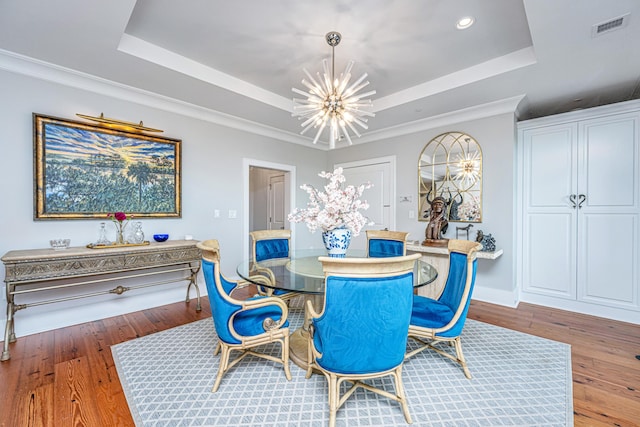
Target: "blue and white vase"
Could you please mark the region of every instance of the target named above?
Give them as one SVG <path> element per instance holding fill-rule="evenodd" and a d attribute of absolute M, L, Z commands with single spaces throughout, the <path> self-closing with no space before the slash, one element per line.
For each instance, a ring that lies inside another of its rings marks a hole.
<path fill-rule="evenodd" d="M 351 230 L 344 228 L 333 229 L 322 233 L 324 244 L 328 252 L 328 257 L 344 258 L 345 256 L 351 240 Z"/>

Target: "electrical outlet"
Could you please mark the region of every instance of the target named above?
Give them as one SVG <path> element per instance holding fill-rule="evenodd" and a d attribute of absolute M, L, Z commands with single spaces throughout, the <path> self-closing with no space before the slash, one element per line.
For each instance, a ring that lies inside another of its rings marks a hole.
<path fill-rule="evenodd" d="M 237 211 L 235 210 L 229 210 L 228 213 L 228 218 L 237 218 Z"/>
<path fill-rule="evenodd" d="M 214 218 L 219 218 L 220 216 L 220 210 L 216 209 L 215 211 L 214 209 Z"/>

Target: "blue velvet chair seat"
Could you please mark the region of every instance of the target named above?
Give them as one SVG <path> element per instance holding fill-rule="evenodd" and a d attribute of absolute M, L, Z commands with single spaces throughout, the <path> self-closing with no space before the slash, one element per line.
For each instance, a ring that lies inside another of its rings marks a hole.
<path fill-rule="evenodd" d="M 440 328 L 448 324 L 453 317 L 454 313 L 450 307 L 439 301 L 416 295 L 414 295 L 413 302 L 413 306 L 411 320 L 411 325 L 427 328 Z"/>

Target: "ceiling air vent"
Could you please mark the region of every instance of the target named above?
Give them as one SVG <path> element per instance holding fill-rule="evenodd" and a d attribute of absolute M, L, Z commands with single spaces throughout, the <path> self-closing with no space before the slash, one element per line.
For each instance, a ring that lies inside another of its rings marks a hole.
<path fill-rule="evenodd" d="M 625 15 L 611 19 L 605 22 L 593 25 L 592 30 L 592 37 L 596 37 L 612 31 L 624 28 L 627 24 L 629 19 L 630 13 L 625 14 Z"/>

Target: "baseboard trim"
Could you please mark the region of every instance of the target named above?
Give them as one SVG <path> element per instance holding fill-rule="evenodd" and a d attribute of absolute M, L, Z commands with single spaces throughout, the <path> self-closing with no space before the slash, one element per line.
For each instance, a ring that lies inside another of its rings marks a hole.
<path fill-rule="evenodd" d="M 515 291 L 508 291 L 499 289 L 476 286 L 473 291 L 472 300 L 476 300 L 489 303 L 515 308 L 516 308 L 519 302 Z"/>
<path fill-rule="evenodd" d="M 541 295 L 522 292 L 520 295 L 520 302 L 524 302 L 573 312 L 624 322 L 635 324 L 640 324 L 640 312 L 601 305 L 581 302 L 572 300 L 567 300 Z"/>

